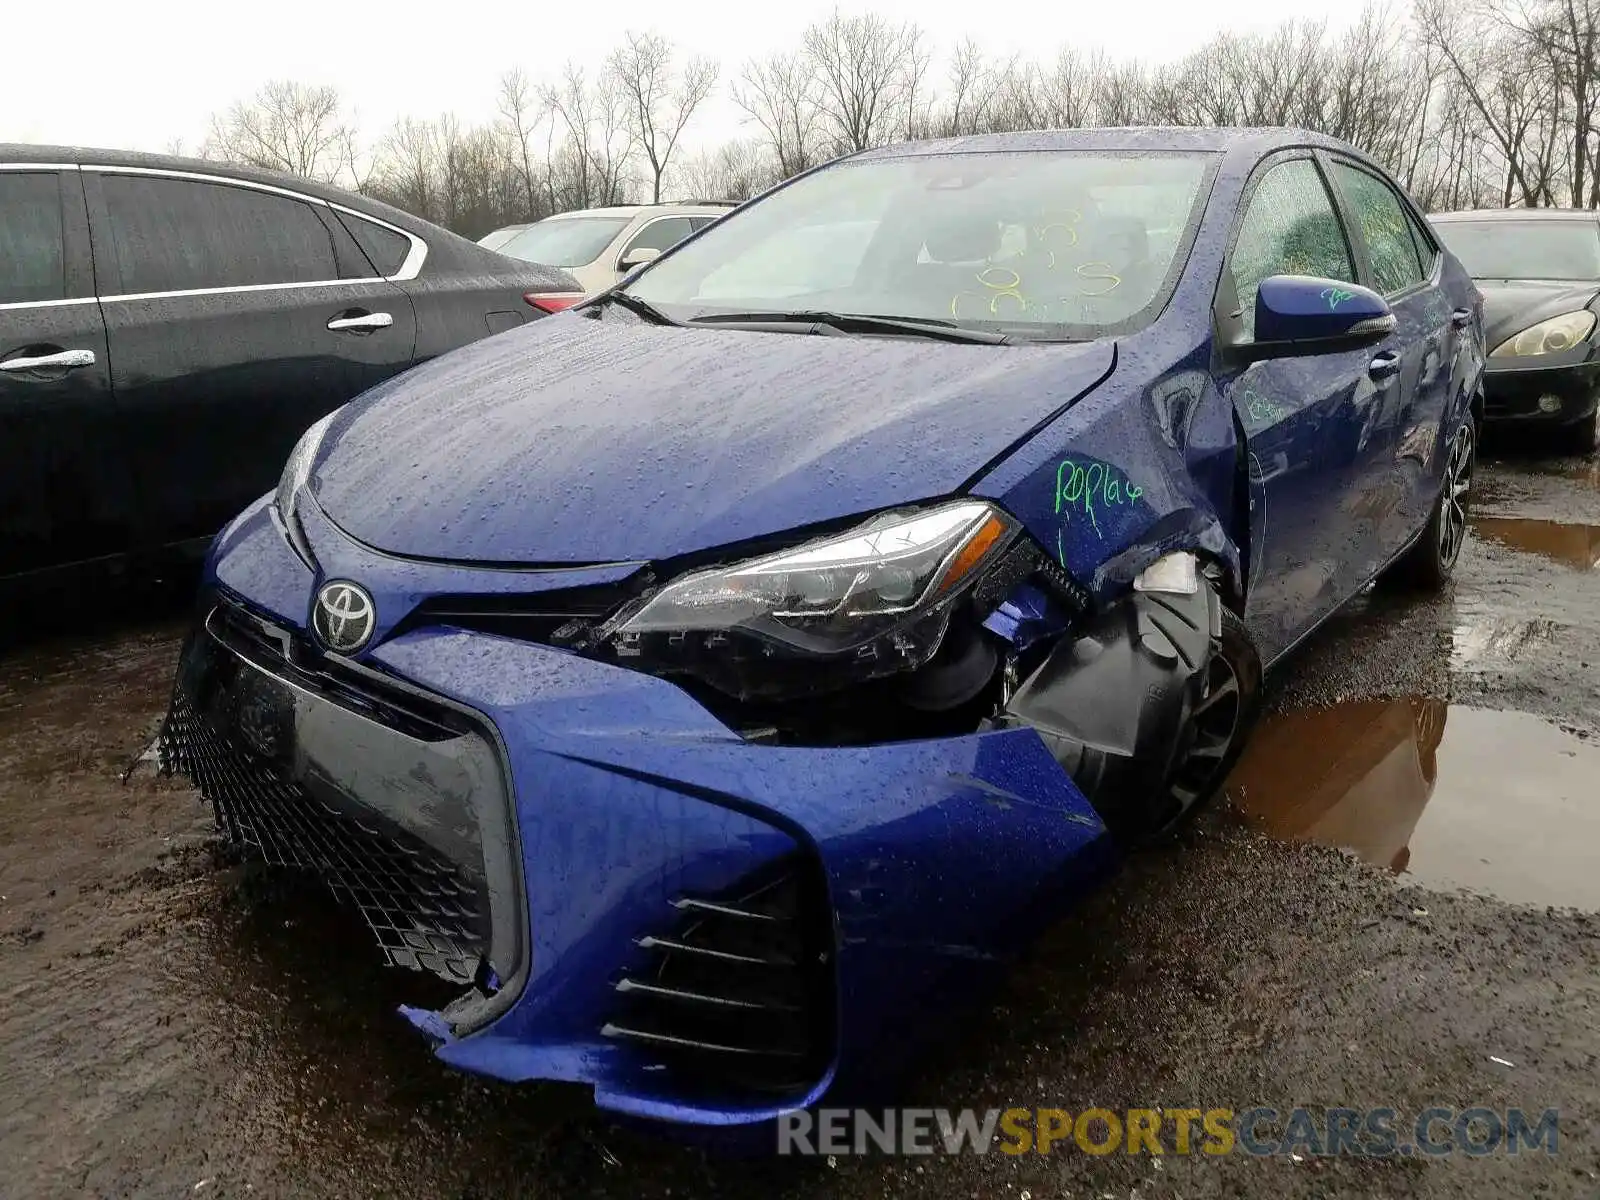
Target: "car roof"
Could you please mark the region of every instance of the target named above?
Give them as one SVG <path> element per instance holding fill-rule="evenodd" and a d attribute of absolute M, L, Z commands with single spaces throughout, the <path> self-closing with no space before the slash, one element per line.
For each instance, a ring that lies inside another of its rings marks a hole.
<path fill-rule="evenodd" d="M 554 220 L 593 217 L 631 217 L 643 213 L 658 213 L 662 215 L 720 215 L 730 210 L 734 205 L 730 202 L 666 202 L 644 205 L 615 205 L 573 210 L 552 214 L 543 220 Z"/>
<path fill-rule="evenodd" d="M 1434 222 L 1471 221 L 1584 221 L 1593 222 L 1597 219 L 1595 211 L 1582 209 L 1530 208 L 1503 208 L 1495 209 L 1462 210 L 1429 215 L 1429 220 Z"/>
<path fill-rule="evenodd" d="M 0 143 L 0 164 L 55 166 L 87 165 L 194 173 L 267 185 L 336 204 L 386 222 L 425 240 L 429 246 L 428 271 L 442 264 L 447 269 L 465 269 L 493 273 L 509 260 L 439 225 L 378 200 L 308 178 L 227 162 L 93 147 Z M 551 288 L 575 290 L 578 283 L 562 269 L 532 263 L 518 263 L 518 274 L 538 273 Z"/>
<path fill-rule="evenodd" d="M 444 229 L 393 206 L 342 188 L 299 176 L 222 161 L 91 147 L 0 143 L 0 163 L 55 165 L 91 165 L 200 173 L 258 183 L 285 189 L 368 213 L 422 236 L 436 237 Z"/>
<path fill-rule="evenodd" d="M 1012 151 L 1091 150 L 1159 150 L 1261 153 L 1288 146 L 1316 146 L 1361 155 L 1346 143 L 1326 135 L 1292 127 L 1210 127 L 1142 126 L 1032 131 L 974 135 L 927 141 L 907 142 L 863 152 L 855 157 L 859 159 Z"/>

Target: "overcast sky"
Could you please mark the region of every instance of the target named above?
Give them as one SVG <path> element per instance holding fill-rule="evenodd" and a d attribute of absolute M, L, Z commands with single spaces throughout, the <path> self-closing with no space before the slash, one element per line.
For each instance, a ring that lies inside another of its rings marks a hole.
<path fill-rule="evenodd" d="M 162 151 L 178 137 L 192 153 L 204 135 L 208 115 L 276 77 L 336 85 L 356 114 L 364 139 L 370 144 L 401 114 L 431 117 L 450 110 L 471 123 L 493 118 L 497 80 L 510 67 L 521 67 L 536 79 L 553 76 L 567 58 L 594 65 L 629 31 L 659 31 L 688 53 L 709 55 L 722 63 L 723 81 L 685 140 L 700 146 L 748 131 L 726 96 L 726 82 L 748 58 L 796 43 L 801 29 L 831 11 L 831 4 L 795 5 L 704 0 L 688 4 L 614 0 L 581 4 L 548 0 L 482 0 L 469 4 L 341 3 L 336 0 L 281 0 L 242 4 L 187 0 L 8 1 L 3 26 L 7 45 L 28 51 L 8 54 L 0 74 L 0 140 L 61 143 Z M 1326 19 L 1335 31 L 1356 18 L 1356 6 L 1326 0 L 1232 0 L 1225 6 L 1186 0 L 1013 0 L 1003 5 L 931 0 L 879 0 L 839 5 L 846 13 L 871 10 L 897 20 L 914 20 L 930 33 L 940 54 L 968 34 L 994 52 L 1048 58 L 1069 42 L 1122 57 L 1162 62 L 1179 56 L 1224 27 L 1235 32 L 1264 30 L 1290 18 Z"/>

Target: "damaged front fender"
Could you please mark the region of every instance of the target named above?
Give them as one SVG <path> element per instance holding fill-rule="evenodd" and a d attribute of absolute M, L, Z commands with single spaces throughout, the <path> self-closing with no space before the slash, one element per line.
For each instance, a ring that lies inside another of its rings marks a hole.
<path fill-rule="evenodd" d="M 1063 568 L 1105 604 L 1124 594 L 1140 571 L 1169 552 L 1191 551 L 1222 568 L 1225 593 L 1242 598 L 1242 515 L 1238 501 L 1238 436 L 1233 410 L 1203 366 L 1208 347 L 1201 346 L 1179 361 L 1158 358 L 1156 341 L 1148 333 L 1119 345 L 1118 367 L 1110 380 L 1066 411 L 973 485 L 972 493 L 1000 501 Z"/>

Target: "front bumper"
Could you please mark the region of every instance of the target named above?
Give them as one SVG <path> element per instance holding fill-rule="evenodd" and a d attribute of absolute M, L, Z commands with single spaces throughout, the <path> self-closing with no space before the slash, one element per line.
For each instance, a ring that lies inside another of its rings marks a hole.
<path fill-rule="evenodd" d="M 1600 393 L 1600 361 L 1589 360 L 1590 350 L 1587 345 L 1573 353 L 1530 359 L 1488 359 L 1485 374 L 1485 420 L 1498 423 L 1564 425 L 1584 419 L 1595 411 Z"/>
<path fill-rule="evenodd" d="M 1076 891 L 1100 879 L 1115 859 L 1101 820 L 1031 728 L 840 749 L 761 746 L 743 740 L 670 682 L 517 639 L 430 623 L 398 630 L 355 663 L 318 657 L 287 610 L 308 603 L 318 579 L 281 558 L 269 572 L 261 556 L 288 553 L 264 506 L 245 516 L 220 542 L 208 576 L 219 606 L 191 639 L 164 740 L 171 763 L 193 774 L 230 836 L 287 864 L 311 868 L 364 910 L 390 961 L 474 982 L 464 1000 L 436 1013 L 408 1012 L 452 1065 L 504 1079 L 585 1082 L 601 1108 L 714 1126 L 758 1122 L 831 1095 L 864 1094 L 903 1064 L 948 1015 Z M 375 554 L 369 562 L 339 561 L 336 574 L 368 584 L 384 614 L 417 594 L 415 577 Z M 379 904 L 362 890 L 375 861 L 404 877 Z M 268 632 L 257 649 L 230 632 L 239 620 Z"/>

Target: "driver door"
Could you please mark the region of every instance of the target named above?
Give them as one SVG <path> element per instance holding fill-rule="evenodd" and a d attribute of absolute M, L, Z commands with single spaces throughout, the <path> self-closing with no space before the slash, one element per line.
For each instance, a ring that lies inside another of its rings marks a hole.
<path fill-rule="evenodd" d="M 1222 367 L 1217 384 L 1233 404 L 1245 442 L 1248 471 L 1249 536 L 1246 620 L 1266 664 L 1280 658 L 1331 610 L 1351 597 L 1366 581 L 1365 564 L 1376 557 L 1380 543 L 1373 525 L 1360 515 L 1367 459 L 1381 452 L 1363 433 L 1388 384 L 1373 374 L 1374 351 L 1363 348 L 1278 357 Z M 1275 274 L 1307 275 L 1354 282 L 1359 276 L 1351 241 L 1319 165 L 1307 154 L 1268 160 L 1253 179 L 1218 290 L 1217 319 L 1219 347 L 1246 345 L 1253 340 L 1255 295 L 1262 279 Z"/>

